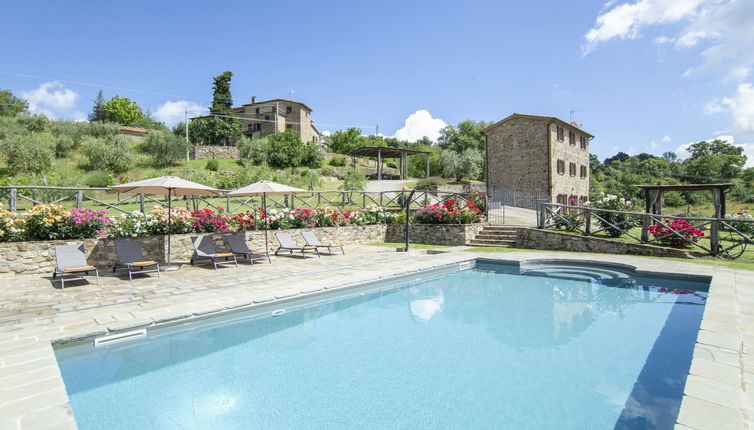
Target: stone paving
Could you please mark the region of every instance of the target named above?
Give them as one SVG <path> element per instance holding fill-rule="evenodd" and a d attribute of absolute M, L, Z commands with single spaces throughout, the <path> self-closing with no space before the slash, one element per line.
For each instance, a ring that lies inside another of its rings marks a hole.
<path fill-rule="evenodd" d="M 549 258 L 610 261 L 633 265 L 642 270 L 713 276 L 712 282 L 676 429 L 749 429 L 754 398 L 754 272 L 650 258 L 598 254 L 529 252 L 477 253 L 461 252 L 463 248 L 454 248 L 443 254 L 429 255 L 421 250 L 398 254 L 391 248 L 368 246 L 349 246 L 346 255 L 324 256 L 320 258 L 276 257 L 272 263 L 240 264 L 238 269 L 224 268 L 216 271 L 205 267 L 187 267 L 163 273 L 162 277 L 142 277 L 130 282 L 104 273 L 100 285 L 73 282 L 63 291 L 50 278 L 37 275 L 0 277 L 0 429 L 76 429 L 75 423 L 51 343 L 72 340 L 241 308 L 258 306 L 348 287 L 369 281 L 441 266 L 481 257 L 514 260 Z"/>

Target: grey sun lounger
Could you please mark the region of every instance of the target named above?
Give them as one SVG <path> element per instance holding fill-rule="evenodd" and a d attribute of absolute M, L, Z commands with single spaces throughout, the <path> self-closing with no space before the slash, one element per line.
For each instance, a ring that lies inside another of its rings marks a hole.
<path fill-rule="evenodd" d="M 270 264 L 271 262 L 269 251 L 261 249 L 257 250 L 252 250 L 249 248 L 243 235 L 239 234 L 225 234 L 225 239 L 229 246 L 231 252 L 237 256 L 241 256 L 244 258 L 248 258 L 251 265 L 253 265 L 255 260 L 262 260 L 267 259 Z"/>
<path fill-rule="evenodd" d="M 152 273 L 156 272 L 158 277 L 160 277 L 159 265 L 156 261 L 148 260 L 143 256 L 139 242 L 132 240 L 115 239 L 115 246 L 117 258 L 117 262 L 113 267 L 113 272 L 121 268 L 127 268 L 129 280 L 132 280 L 132 274 L 138 274 Z"/>
<path fill-rule="evenodd" d="M 340 248 L 343 255 L 345 254 L 342 243 L 338 242 L 328 243 L 321 243 L 313 232 L 301 232 L 302 235 L 307 245 L 316 247 L 317 248 L 327 248 L 328 254 L 333 254 L 332 248 Z"/>
<path fill-rule="evenodd" d="M 55 250 L 56 266 L 53 273 L 53 279 L 60 275 L 61 290 L 63 289 L 65 281 L 80 280 L 85 280 L 84 276 L 89 274 L 90 272 L 94 272 L 96 279 L 98 285 L 99 283 L 98 269 L 94 266 L 88 264 L 85 256 L 83 244 L 81 245 L 56 245 Z M 74 275 L 74 277 L 66 278 L 66 275 Z"/>
<path fill-rule="evenodd" d="M 301 252 L 302 257 L 306 259 L 306 252 L 315 252 L 319 258 L 319 252 L 317 247 L 308 245 L 302 246 L 297 246 L 288 233 L 276 232 L 275 235 L 279 243 L 279 248 L 275 251 L 275 255 L 278 255 L 279 251 L 284 250 L 290 251 L 292 255 L 294 251 Z"/>
<path fill-rule="evenodd" d="M 199 236 L 197 237 L 192 237 L 192 242 L 194 249 L 194 254 L 191 258 L 190 264 L 192 265 L 196 262 L 201 261 L 211 261 L 216 271 L 219 266 L 234 264 L 238 268 L 236 256 L 233 252 L 218 253 L 215 248 L 211 236 Z"/>

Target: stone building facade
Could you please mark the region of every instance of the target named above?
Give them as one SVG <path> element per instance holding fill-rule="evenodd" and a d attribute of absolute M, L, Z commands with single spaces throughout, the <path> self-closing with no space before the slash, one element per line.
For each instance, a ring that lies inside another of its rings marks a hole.
<path fill-rule="evenodd" d="M 525 115 L 516 113 L 496 123 L 481 132 L 486 136 L 486 146 L 487 188 L 493 202 L 498 201 L 519 206 L 533 206 L 536 199 L 546 199 L 555 203 L 582 203 L 588 200 L 589 192 L 589 144 L 593 136 L 580 128 L 574 123 L 569 124 L 555 117 Z M 515 204 L 516 200 L 528 204 Z"/>
<path fill-rule="evenodd" d="M 312 109 L 300 102 L 284 99 L 275 99 L 264 101 L 258 101 L 252 96 L 251 103 L 233 108 L 234 114 L 242 124 L 244 134 L 252 138 L 261 138 L 276 132 L 283 132 L 287 129 L 291 129 L 299 133 L 303 142 L 311 142 L 321 145 L 321 135 L 312 123 L 311 116 Z M 191 119 L 206 118 L 211 118 L 206 116 Z"/>

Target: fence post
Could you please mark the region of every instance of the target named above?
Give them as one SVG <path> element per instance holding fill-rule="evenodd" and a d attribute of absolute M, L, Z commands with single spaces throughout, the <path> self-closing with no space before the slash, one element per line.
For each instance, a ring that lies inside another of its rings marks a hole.
<path fill-rule="evenodd" d="M 230 214 L 231 210 L 231 200 L 230 196 L 226 196 L 226 213 Z"/>
<path fill-rule="evenodd" d="M 590 236 L 591 234 L 591 214 L 590 209 L 585 209 L 585 235 Z"/>
<path fill-rule="evenodd" d="M 538 228 L 543 229 L 545 228 L 546 220 L 546 210 L 545 203 L 550 201 L 546 199 L 540 199 L 536 201 L 537 205 L 537 220 Z"/>
<path fill-rule="evenodd" d="M 362 194 L 362 208 L 365 208 L 366 206 L 366 191 L 363 191 Z"/>
<path fill-rule="evenodd" d="M 139 199 L 140 211 L 143 213 L 145 213 L 145 201 L 144 194 L 142 193 L 139 194 Z"/>
<path fill-rule="evenodd" d="M 9 208 L 10 212 L 16 212 L 17 202 L 17 188 L 13 187 L 9 189 Z"/>
<path fill-rule="evenodd" d="M 641 242 L 646 243 L 648 242 L 649 238 L 649 233 L 648 229 L 650 222 L 649 214 L 645 213 L 643 216 L 642 226 L 641 237 Z"/>
<path fill-rule="evenodd" d="M 485 203 L 485 222 L 488 223 L 489 223 L 489 207 L 490 203 L 488 193 L 487 195 L 486 189 L 484 193 Z"/>
<path fill-rule="evenodd" d="M 345 203 L 346 195 L 346 191 L 342 191 L 341 194 L 341 207 L 344 208 L 345 208 L 346 204 Z"/>
<path fill-rule="evenodd" d="M 720 222 L 719 218 L 715 218 L 715 220 L 711 222 L 710 229 L 710 251 L 711 255 L 716 256 L 719 254 L 719 222 Z"/>

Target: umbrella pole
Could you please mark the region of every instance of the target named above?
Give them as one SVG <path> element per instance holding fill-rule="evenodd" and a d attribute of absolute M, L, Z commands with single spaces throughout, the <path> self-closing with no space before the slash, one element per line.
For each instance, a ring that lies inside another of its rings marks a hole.
<path fill-rule="evenodd" d="M 171 189 L 168 189 L 169 193 L 168 194 L 168 233 L 167 256 L 167 265 L 170 266 L 171 262 L 171 228 L 172 224 L 171 205 Z"/>
<path fill-rule="evenodd" d="M 269 226 L 268 223 L 268 215 L 266 209 L 266 193 L 263 193 L 262 205 L 263 207 L 263 213 L 265 217 L 265 251 L 269 252 L 268 239 L 268 230 Z"/>

